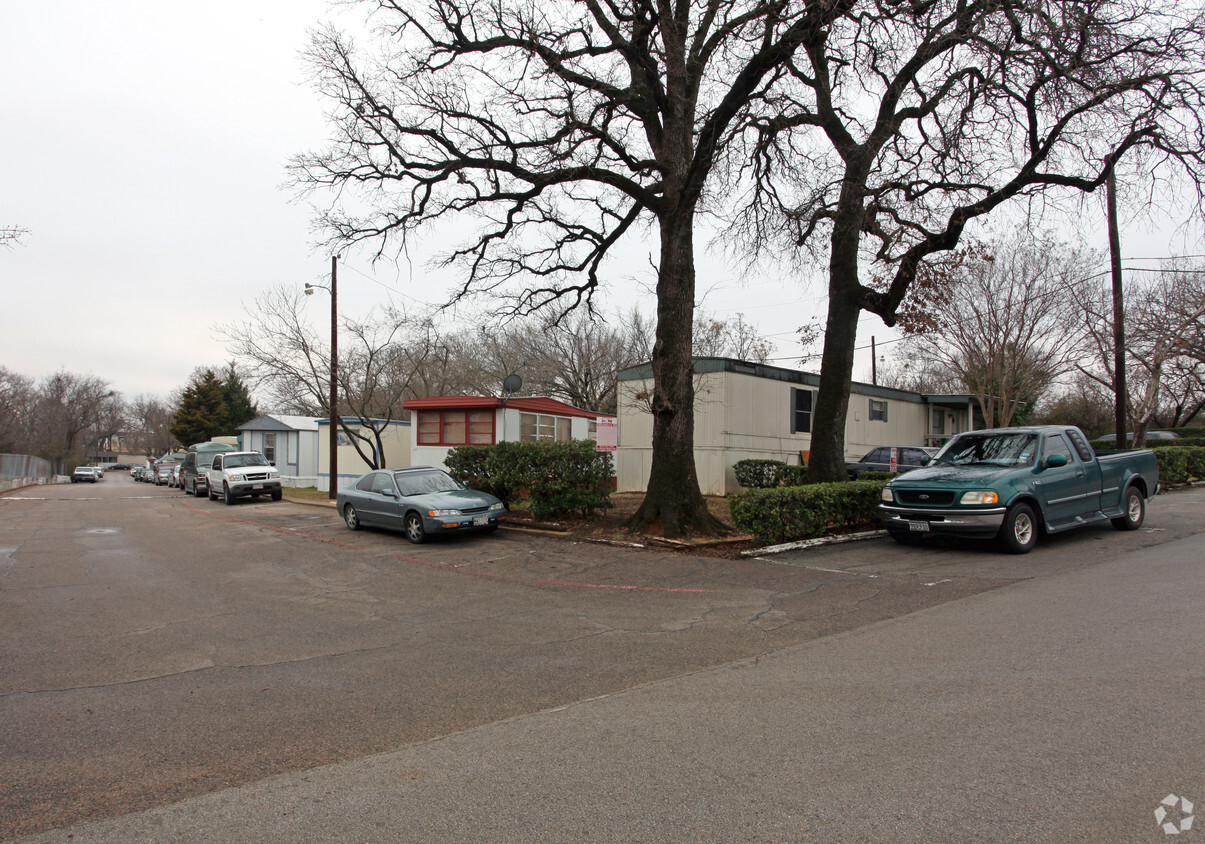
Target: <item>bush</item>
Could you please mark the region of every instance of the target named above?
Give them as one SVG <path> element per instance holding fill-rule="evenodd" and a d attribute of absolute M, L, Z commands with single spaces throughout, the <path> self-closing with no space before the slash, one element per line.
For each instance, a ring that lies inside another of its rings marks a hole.
<path fill-rule="evenodd" d="M 1165 483 L 1184 483 L 1191 480 L 1205 479 L 1205 446 L 1162 446 L 1154 449 L 1159 468 L 1160 482 Z"/>
<path fill-rule="evenodd" d="M 492 446 L 462 446 L 451 449 L 444 461 L 453 477 L 500 498 L 507 507 L 526 489 L 534 517 L 551 518 L 573 512 L 588 516 L 591 512 L 614 506 L 610 499 L 613 473 L 610 452 L 598 452 L 592 440 L 575 440 L 568 442 L 502 442 Z"/>
<path fill-rule="evenodd" d="M 744 490 L 729 496 L 730 511 L 735 525 L 761 542 L 769 544 L 818 537 L 835 528 L 847 528 L 878 523 L 877 509 L 884 484 L 880 481 L 854 481 L 850 482 L 815 484 L 808 486 Z"/>
<path fill-rule="evenodd" d="M 782 471 L 786 466 L 785 462 L 769 459 L 742 459 L 733 465 L 735 479 L 744 488 L 769 488 L 778 486 Z"/>
<path fill-rule="evenodd" d="M 782 486 L 798 486 L 806 483 L 807 467 L 788 465 L 782 461 L 767 459 L 743 459 L 733 465 L 734 476 L 740 485 L 748 489 L 761 489 Z"/>

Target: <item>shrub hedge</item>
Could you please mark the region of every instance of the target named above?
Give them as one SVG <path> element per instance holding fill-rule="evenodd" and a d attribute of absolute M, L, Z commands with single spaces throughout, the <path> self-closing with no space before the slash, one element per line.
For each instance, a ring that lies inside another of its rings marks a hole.
<path fill-rule="evenodd" d="M 453 477 L 483 491 L 496 495 L 508 508 L 525 492 L 535 518 L 552 518 L 574 512 L 584 515 L 614 506 L 611 498 L 613 470 L 610 452 L 598 452 L 593 440 L 574 440 L 567 442 L 502 442 L 492 446 L 461 446 L 450 449 L 444 462 Z"/>
<path fill-rule="evenodd" d="M 788 465 L 782 461 L 767 459 L 745 459 L 736 462 L 733 466 L 734 476 L 740 485 L 748 489 L 762 489 L 783 486 L 797 486 L 806 483 L 807 466 Z"/>
<path fill-rule="evenodd" d="M 743 531 L 752 535 L 759 541 L 767 544 L 785 542 L 821 536 L 833 529 L 851 528 L 878 523 L 877 507 L 880 502 L 884 481 L 871 481 L 814 484 L 805 486 L 742 490 L 729 496 L 729 505 L 734 524 Z"/>
<path fill-rule="evenodd" d="M 1173 440 L 1156 440 L 1148 442 L 1147 446 L 1155 453 L 1158 464 L 1161 483 L 1183 483 L 1193 480 L 1205 479 L 1205 441 L 1198 445 L 1195 440 L 1182 439 Z M 1094 448 L 1101 452 L 1111 451 L 1112 442 L 1093 441 Z"/>

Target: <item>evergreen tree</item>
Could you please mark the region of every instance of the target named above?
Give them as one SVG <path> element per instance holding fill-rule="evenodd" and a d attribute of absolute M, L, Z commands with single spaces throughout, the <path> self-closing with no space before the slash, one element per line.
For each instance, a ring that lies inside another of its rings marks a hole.
<path fill-rule="evenodd" d="M 185 389 L 171 429 L 172 434 L 184 445 L 207 441 L 213 437 L 225 434 L 228 421 L 228 412 L 222 383 L 211 368 L 195 375 L 189 386 Z"/>
<path fill-rule="evenodd" d="M 227 368 L 221 386 L 226 409 L 226 421 L 225 428 L 221 431 L 221 435 L 238 436 L 238 427 L 259 415 L 256 405 L 252 401 L 249 389 L 238 375 L 233 361 Z"/>

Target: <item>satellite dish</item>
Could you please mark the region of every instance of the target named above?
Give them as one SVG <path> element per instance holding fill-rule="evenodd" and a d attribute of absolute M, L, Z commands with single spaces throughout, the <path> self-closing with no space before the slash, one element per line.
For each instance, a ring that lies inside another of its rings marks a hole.
<path fill-rule="evenodd" d="M 517 374 L 510 374 L 503 380 L 503 389 L 506 394 L 515 394 L 522 386 L 523 382 L 521 377 Z"/>

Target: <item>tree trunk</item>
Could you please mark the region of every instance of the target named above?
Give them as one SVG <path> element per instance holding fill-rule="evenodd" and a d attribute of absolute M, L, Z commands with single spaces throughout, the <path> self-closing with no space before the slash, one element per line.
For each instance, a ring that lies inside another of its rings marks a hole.
<path fill-rule="evenodd" d="M 653 459 L 646 496 L 640 507 L 627 523 L 629 529 L 642 531 L 659 520 L 666 538 L 688 538 L 694 534 L 713 535 L 727 533 L 727 526 L 710 514 L 699 487 L 694 456 L 694 392 L 692 342 L 695 282 L 693 255 L 693 211 L 665 215 L 660 223 L 661 251 L 657 291 L 658 309 L 655 346 L 652 361 L 654 384 L 652 403 L 653 423 Z"/>
<path fill-rule="evenodd" d="M 847 196 L 842 203 L 848 210 L 838 216 L 831 241 L 829 304 L 821 366 L 820 383 L 813 420 L 808 476 L 811 481 L 836 482 L 846 480 L 844 437 L 848 408 L 858 321 L 861 311 L 861 288 L 858 275 L 858 259 L 860 202 Z"/>

